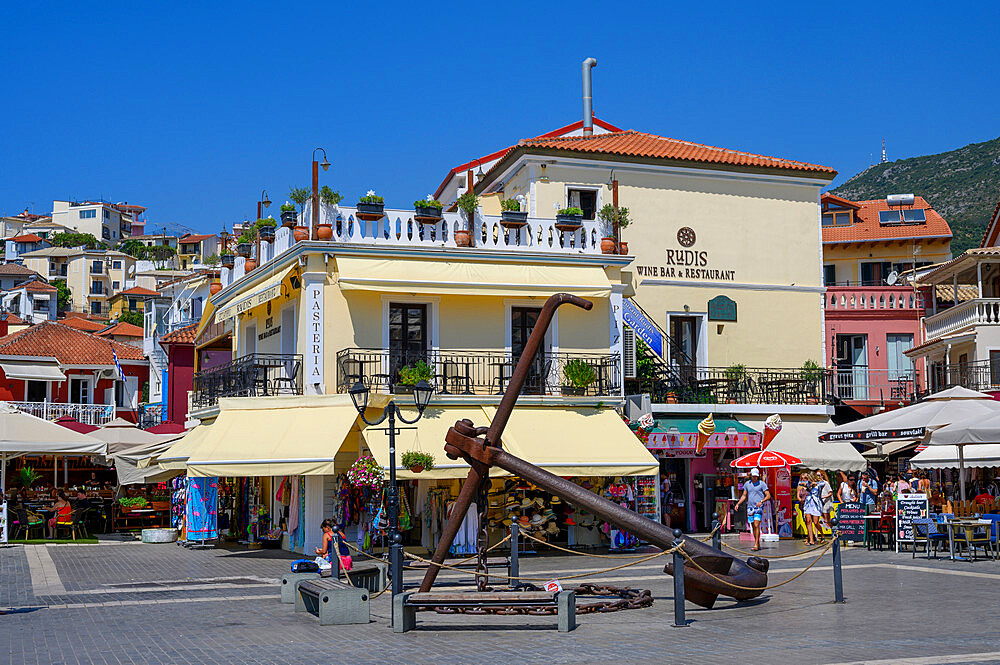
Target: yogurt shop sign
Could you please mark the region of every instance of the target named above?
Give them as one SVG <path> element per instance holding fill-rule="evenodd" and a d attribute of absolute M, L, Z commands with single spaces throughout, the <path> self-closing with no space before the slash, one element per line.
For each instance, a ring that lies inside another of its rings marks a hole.
<path fill-rule="evenodd" d="M 636 265 L 636 272 L 640 277 L 657 278 L 669 278 L 685 280 L 724 281 L 735 281 L 735 270 L 712 263 L 709 251 L 692 249 L 698 238 L 691 227 L 683 227 L 677 231 L 677 242 L 680 248 L 665 248 L 665 261 L 660 265 Z"/>

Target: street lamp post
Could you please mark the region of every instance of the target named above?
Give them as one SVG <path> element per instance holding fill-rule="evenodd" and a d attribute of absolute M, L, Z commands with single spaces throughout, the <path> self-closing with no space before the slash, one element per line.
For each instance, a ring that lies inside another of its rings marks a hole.
<path fill-rule="evenodd" d="M 261 197 L 257 205 L 257 220 L 262 219 L 262 206 L 266 208 L 270 206 L 271 202 L 268 197 L 266 190 L 262 190 Z M 260 248 L 259 227 L 255 233 L 256 253 L 258 265 L 262 264 Z"/>
<path fill-rule="evenodd" d="M 395 438 L 397 429 L 396 424 L 397 418 L 404 423 L 411 425 L 419 421 L 430 400 L 434 389 L 426 380 L 422 380 L 413 387 L 413 394 L 418 413 L 417 417 L 412 420 L 405 419 L 395 402 L 391 399 L 384 409 L 381 418 L 371 422 L 364 416 L 368 404 L 369 390 L 359 380 L 349 390 L 350 396 L 363 421 L 370 426 L 377 426 L 388 419 L 388 427 L 383 430 L 388 432 L 390 477 L 388 492 L 388 522 L 390 546 L 391 587 L 393 597 L 402 592 L 402 574 L 403 556 L 402 537 L 399 531 L 399 498 L 396 480 L 396 471 Z"/>
<path fill-rule="evenodd" d="M 325 150 L 320 147 L 314 149 L 312 163 L 312 218 L 310 227 L 310 239 L 316 239 L 316 227 L 318 223 L 319 213 L 318 167 L 322 166 L 323 170 L 327 171 L 330 166 Z M 320 150 L 323 154 L 323 161 L 321 165 L 316 159 L 316 152 Z"/>

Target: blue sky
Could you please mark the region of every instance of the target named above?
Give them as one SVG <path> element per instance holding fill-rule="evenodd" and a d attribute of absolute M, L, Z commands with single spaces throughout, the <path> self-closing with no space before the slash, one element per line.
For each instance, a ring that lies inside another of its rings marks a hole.
<path fill-rule="evenodd" d="M 285 200 L 290 185 L 308 185 L 312 148 L 324 146 L 334 166 L 320 178 L 351 201 L 373 187 L 391 206 L 405 207 L 434 190 L 449 168 L 468 159 L 577 120 L 581 116 L 580 62 L 589 55 L 599 59 L 594 75 L 595 114 L 619 126 L 699 142 L 825 164 L 840 170 L 839 182 L 867 166 L 886 138 L 890 159 L 938 152 L 1000 136 L 994 26 L 1000 21 L 1000 3 L 577 3 L 331 3 L 275 5 L 222 3 L 102 3 L 100 11 L 85 3 L 57 5 L 16 3 L 5 8 L 5 46 L 0 57 L 4 102 L 0 107 L 0 213 L 15 214 L 33 202 L 35 212 L 49 212 L 53 198 L 105 198 L 147 205 L 149 224 L 178 223 L 200 231 L 217 231 L 253 214 L 262 187 L 276 203 Z"/>

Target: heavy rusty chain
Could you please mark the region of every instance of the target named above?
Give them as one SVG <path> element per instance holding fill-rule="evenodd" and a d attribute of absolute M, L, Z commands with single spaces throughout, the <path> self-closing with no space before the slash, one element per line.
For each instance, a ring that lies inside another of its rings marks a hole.
<path fill-rule="evenodd" d="M 654 600 L 650 590 L 643 590 L 590 583 L 586 583 L 573 588 L 579 601 L 580 596 L 617 597 L 617 600 L 606 600 L 588 603 L 577 603 L 576 614 L 585 614 L 599 612 L 604 613 L 625 610 L 641 609 L 651 606 Z M 488 614 L 507 615 L 529 615 L 544 616 L 557 614 L 556 607 L 506 606 L 495 607 L 446 607 L 428 608 L 440 614 L 459 614 L 482 615 Z M 526 583 L 518 586 L 518 590 L 526 591 L 539 590 L 537 586 Z"/>

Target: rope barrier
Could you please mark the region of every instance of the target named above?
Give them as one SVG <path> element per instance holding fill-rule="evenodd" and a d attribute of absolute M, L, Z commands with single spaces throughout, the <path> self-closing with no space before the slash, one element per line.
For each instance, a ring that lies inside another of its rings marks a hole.
<path fill-rule="evenodd" d="M 519 532 L 519 534 L 537 542 L 548 546 L 556 550 L 587 557 L 615 559 L 636 559 L 650 556 L 647 554 L 621 555 L 613 555 L 597 554 L 577 551 L 562 547 L 558 545 L 540 539 L 524 532 Z"/>
<path fill-rule="evenodd" d="M 752 591 L 762 591 L 777 588 L 793 581 L 805 573 L 812 567 L 825 555 L 826 551 L 833 545 L 833 540 L 825 545 L 824 549 L 806 568 L 787 580 L 782 581 L 776 584 L 762 587 L 750 587 L 738 585 L 719 577 L 703 568 L 681 547 L 680 552 L 685 559 L 698 569 L 715 580 L 733 588 Z"/>
<path fill-rule="evenodd" d="M 766 555 L 762 554 L 758 551 L 749 551 L 738 548 L 723 542 L 723 547 L 750 556 L 754 556 L 767 559 L 780 559 L 794 557 L 813 552 L 828 546 L 828 544 L 820 544 L 815 547 L 799 552 L 781 555 Z"/>

